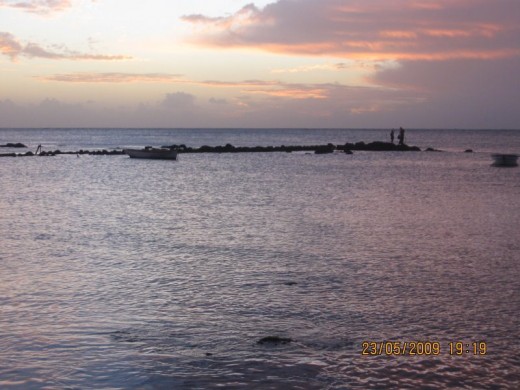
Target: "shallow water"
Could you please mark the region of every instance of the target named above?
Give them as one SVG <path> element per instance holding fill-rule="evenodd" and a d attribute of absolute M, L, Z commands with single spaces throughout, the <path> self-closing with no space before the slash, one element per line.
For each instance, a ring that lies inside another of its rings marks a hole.
<path fill-rule="evenodd" d="M 277 153 L 181 155 L 179 162 L 135 160 L 124 156 L 59 156 L 52 158 L 5 158 L 0 161 L 0 387 L 5 388 L 149 388 L 256 388 L 260 389 L 437 388 L 516 388 L 520 380 L 519 330 L 520 294 L 520 168 L 492 168 L 488 153 L 381 153 L 359 152 L 351 156 Z M 362 341 L 439 341 L 443 350 L 436 356 L 362 356 Z M 449 341 L 486 341 L 487 355 L 450 356 Z M 259 338 L 272 335 L 293 338 L 293 342 L 281 345 L 258 345 Z"/>

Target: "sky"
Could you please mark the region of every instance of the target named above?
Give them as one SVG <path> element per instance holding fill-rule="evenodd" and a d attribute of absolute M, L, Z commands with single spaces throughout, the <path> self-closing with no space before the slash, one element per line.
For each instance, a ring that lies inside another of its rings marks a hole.
<path fill-rule="evenodd" d="M 0 127 L 156 127 L 179 128 L 199 127 L 255 128 L 426 128 L 520 129 L 520 0 L 147 0 L 0 0 Z"/>

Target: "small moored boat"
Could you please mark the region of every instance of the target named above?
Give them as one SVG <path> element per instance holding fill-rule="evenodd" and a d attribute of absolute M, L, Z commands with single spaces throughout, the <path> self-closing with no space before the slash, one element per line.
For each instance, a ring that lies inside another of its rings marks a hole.
<path fill-rule="evenodd" d="M 514 154 L 493 154 L 492 157 L 494 161 L 495 162 L 491 165 L 493 166 L 500 167 L 513 167 L 518 166 L 517 159 L 518 159 L 518 155 Z"/>
<path fill-rule="evenodd" d="M 155 159 L 176 160 L 177 158 L 177 150 L 173 149 L 157 148 L 150 147 L 146 147 L 143 149 L 124 149 L 124 152 L 132 158 L 149 159 Z"/>

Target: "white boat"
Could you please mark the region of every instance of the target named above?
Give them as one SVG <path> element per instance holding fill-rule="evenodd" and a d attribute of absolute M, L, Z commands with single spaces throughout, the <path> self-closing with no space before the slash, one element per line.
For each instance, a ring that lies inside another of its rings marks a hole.
<path fill-rule="evenodd" d="M 513 167 L 518 166 L 517 160 L 519 156 L 515 154 L 493 154 L 492 157 L 494 161 L 495 162 L 491 165 L 493 166 L 500 167 Z"/>
<path fill-rule="evenodd" d="M 143 149 L 124 149 L 124 152 L 132 158 L 149 159 L 154 159 L 177 160 L 177 150 L 172 149 L 146 147 Z"/>

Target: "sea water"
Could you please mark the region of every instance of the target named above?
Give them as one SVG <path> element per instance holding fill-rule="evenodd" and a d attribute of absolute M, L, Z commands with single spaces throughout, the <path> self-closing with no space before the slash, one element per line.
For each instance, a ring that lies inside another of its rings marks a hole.
<path fill-rule="evenodd" d="M 306 389 L 457 388 L 516 389 L 520 380 L 520 168 L 491 168 L 491 152 L 519 152 L 520 133 L 513 131 L 407 131 L 407 144 L 434 147 L 445 152 L 360 152 L 325 155 L 294 153 L 182 154 L 179 161 L 134 160 L 123 155 L 0 158 L 0 387 L 26 389 L 142 388 L 147 389 L 205 389 L 209 388 Z M 388 130 L 308 130 L 0 129 L 0 143 L 22 142 L 31 148 L 68 151 L 165 144 L 254 146 L 319 144 L 387 140 Z M 257 344 L 266 336 L 289 337 L 293 342 Z M 424 347 L 440 345 L 440 352 L 409 350 L 412 342 Z M 402 350 L 387 354 L 385 341 L 398 343 Z M 376 343 L 376 354 L 363 346 L 363 342 Z"/>

